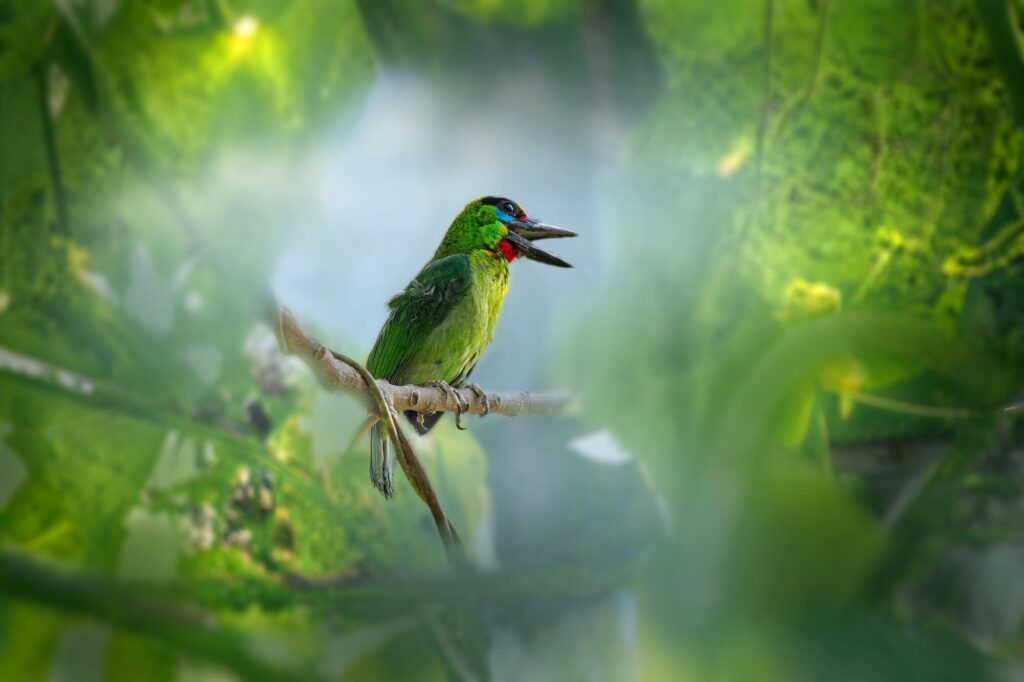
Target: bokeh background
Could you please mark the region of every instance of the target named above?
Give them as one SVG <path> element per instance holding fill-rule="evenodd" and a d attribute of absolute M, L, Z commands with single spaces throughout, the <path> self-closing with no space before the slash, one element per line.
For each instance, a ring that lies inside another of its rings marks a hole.
<path fill-rule="evenodd" d="M 1024 354 L 1024 3 L 1018 0 L 59 0 L 0 0 L 0 680 L 108 680 L 1014 680 L 1024 678 L 1024 433 L 1021 384 Z M 427 513 L 403 478 L 391 503 L 368 485 L 366 440 L 343 452 L 364 411 L 354 399 L 326 393 L 303 365 L 280 354 L 265 311 L 276 298 L 331 347 L 363 359 L 385 317 L 385 302 L 426 262 L 452 217 L 473 197 L 509 195 L 535 216 L 581 233 L 552 249 L 577 266 L 570 271 L 517 262 L 496 339 L 473 377 L 490 390 L 570 389 L 577 397 L 564 417 L 472 418 L 463 433 L 448 418 L 416 447 L 465 540 L 475 571 L 453 576 Z"/>

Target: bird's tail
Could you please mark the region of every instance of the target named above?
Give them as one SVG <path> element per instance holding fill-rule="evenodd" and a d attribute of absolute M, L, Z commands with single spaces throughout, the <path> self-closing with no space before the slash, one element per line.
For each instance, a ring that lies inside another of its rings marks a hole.
<path fill-rule="evenodd" d="M 393 494 L 393 458 L 390 445 L 382 428 L 382 424 L 379 422 L 370 429 L 370 466 L 369 471 L 371 483 L 387 498 L 391 498 Z"/>

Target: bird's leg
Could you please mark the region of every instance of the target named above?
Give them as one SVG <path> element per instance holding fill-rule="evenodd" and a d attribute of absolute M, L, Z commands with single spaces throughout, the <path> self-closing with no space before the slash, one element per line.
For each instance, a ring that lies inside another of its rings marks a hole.
<path fill-rule="evenodd" d="M 487 416 L 491 411 L 489 395 L 476 383 L 465 384 L 465 388 L 470 390 L 483 402 L 484 410 L 481 416 Z"/>
<path fill-rule="evenodd" d="M 455 413 L 456 427 L 460 430 L 466 430 L 461 421 L 461 417 L 468 407 L 464 402 L 459 394 L 451 385 L 444 381 L 431 381 L 424 385 L 431 387 L 439 388 L 455 401 L 457 408 Z"/>

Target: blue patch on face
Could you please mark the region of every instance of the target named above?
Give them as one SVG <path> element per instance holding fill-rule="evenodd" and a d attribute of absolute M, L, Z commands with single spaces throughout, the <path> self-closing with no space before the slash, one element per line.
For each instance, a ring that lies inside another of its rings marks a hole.
<path fill-rule="evenodd" d="M 499 220 L 507 224 L 515 221 L 516 219 L 499 209 L 495 207 L 495 213 Z"/>

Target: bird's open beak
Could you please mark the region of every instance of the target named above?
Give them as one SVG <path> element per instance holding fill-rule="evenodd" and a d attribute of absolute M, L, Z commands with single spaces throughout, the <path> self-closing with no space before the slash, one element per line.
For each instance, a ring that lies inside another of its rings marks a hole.
<path fill-rule="evenodd" d="M 506 238 L 526 258 L 550 265 L 567 268 L 572 266 L 556 256 L 534 246 L 532 242 L 537 240 L 555 238 L 576 237 L 577 233 L 561 228 L 526 218 L 507 224 L 509 232 Z"/>

